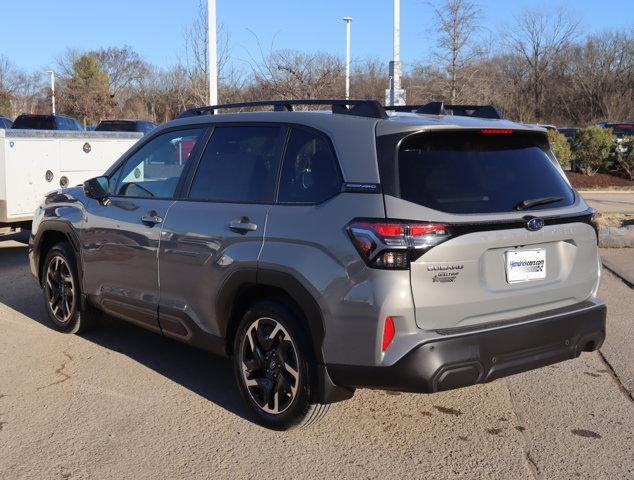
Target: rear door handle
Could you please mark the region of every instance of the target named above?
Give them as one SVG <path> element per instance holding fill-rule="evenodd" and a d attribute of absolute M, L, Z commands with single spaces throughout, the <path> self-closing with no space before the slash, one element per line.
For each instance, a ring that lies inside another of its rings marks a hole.
<path fill-rule="evenodd" d="M 242 217 L 242 218 L 231 221 L 229 225 L 230 229 L 238 232 L 245 233 L 251 231 L 257 231 L 257 224 L 251 222 L 248 217 Z"/>
<path fill-rule="evenodd" d="M 157 213 L 152 211 L 142 217 L 141 218 L 142 223 L 151 226 L 162 223 L 163 219 L 159 216 L 158 217 Z"/>

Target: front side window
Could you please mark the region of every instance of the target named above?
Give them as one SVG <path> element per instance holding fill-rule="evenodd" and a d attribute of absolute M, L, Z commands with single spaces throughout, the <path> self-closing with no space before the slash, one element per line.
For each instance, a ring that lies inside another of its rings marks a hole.
<path fill-rule="evenodd" d="M 340 191 L 340 177 L 335 157 L 329 144 L 323 136 L 315 132 L 293 127 L 286 151 L 280 183 L 278 202 L 285 203 L 316 204 L 325 201 Z"/>
<path fill-rule="evenodd" d="M 273 200 L 284 129 L 277 127 L 243 126 L 222 126 L 215 129 L 207 147 L 203 154 L 190 191 L 190 198 L 194 200 L 259 203 L 269 202 Z"/>
<path fill-rule="evenodd" d="M 203 134 L 204 128 L 180 130 L 166 133 L 156 137 L 142 147 L 127 160 L 121 171 L 115 192 L 116 196 L 167 198 L 173 197 L 181 174 L 188 159 Z"/>

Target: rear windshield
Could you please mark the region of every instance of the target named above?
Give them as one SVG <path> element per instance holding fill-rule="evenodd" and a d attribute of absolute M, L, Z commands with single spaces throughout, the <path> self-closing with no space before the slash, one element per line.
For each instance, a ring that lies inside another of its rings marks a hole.
<path fill-rule="evenodd" d="M 29 116 L 31 115 L 23 116 L 22 115 L 17 117 L 12 127 L 14 129 L 26 129 L 49 130 L 55 130 L 55 125 L 53 116 Z"/>
<path fill-rule="evenodd" d="M 575 199 L 572 190 L 547 154 L 548 146 L 544 135 L 518 132 L 503 134 L 488 134 L 476 132 L 446 132 L 418 134 L 407 138 L 401 143 L 398 160 L 398 174 L 401 198 L 433 209 L 450 213 L 489 213 L 514 211 L 521 202 L 549 197 L 562 197 L 559 201 L 531 207 L 527 211 L 571 205 Z"/>
<path fill-rule="evenodd" d="M 129 132 L 133 132 L 137 131 L 136 126 L 134 122 L 102 122 L 94 129 L 97 131 L 112 131 Z"/>

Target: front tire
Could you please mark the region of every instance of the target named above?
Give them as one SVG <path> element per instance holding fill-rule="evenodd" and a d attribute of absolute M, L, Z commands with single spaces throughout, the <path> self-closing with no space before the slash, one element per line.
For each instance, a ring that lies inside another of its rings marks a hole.
<path fill-rule="evenodd" d="M 68 243 L 63 242 L 53 246 L 47 253 L 42 270 L 42 288 L 48 315 L 55 329 L 65 333 L 79 333 L 85 331 L 93 326 L 97 313 L 94 308 L 83 304 L 81 296 L 79 277 L 77 271 L 75 254 Z"/>
<path fill-rule="evenodd" d="M 296 427 L 306 426 L 322 418 L 328 409 L 328 405 L 310 404 L 310 386 L 314 368 L 310 356 L 308 337 L 302 328 L 298 318 L 282 303 L 271 301 L 263 301 L 255 304 L 245 313 L 238 327 L 234 342 L 233 359 L 235 376 L 242 397 L 261 425 L 276 430 L 285 430 Z"/>

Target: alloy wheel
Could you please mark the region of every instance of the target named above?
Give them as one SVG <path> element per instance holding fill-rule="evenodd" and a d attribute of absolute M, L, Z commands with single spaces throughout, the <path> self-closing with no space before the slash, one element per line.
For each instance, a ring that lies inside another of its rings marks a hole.
<path fill-rule="evenodd" d="M 63 324 L 69 321 L 73 312 L 76 299 L 75 286 L 69 265 L 63 256 L 56 255 L 50 261 L 46 272 L 45 285 L 49 306 L 56 320 Z"/>
<path fill-rule="evenodd" d="M 243 380 L 251 398 L 263 411 L 272 414 L 280 414 L 289 408 L 297 394 L 300 376 L 297 350 L 292 338 L 282 324 L 271 318 L 260 318 L 253 322 L 248 328 L 242 340 L 240 351 L 240 357 Z"/>

